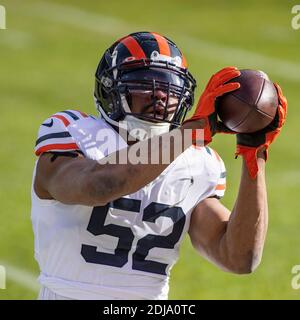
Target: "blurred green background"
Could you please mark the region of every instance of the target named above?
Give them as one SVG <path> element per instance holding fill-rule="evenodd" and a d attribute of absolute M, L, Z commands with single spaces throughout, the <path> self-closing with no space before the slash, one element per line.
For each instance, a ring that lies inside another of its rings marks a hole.
<path fill-rule="evenodd" d="M 279 82 L 289 101 L 289 111 L 288 120 L 282 134 L 271 149 L 267 169 L 270 221 L 268 234 L 262 262 L 256 272 L 250 275 L 238 276 L 225 273 L 198 256 L 187 239 L 182 247 L 179 261 L 172 271 L 170 283 L 170 299 L 300 299 L 300 290 L 294 290 L 291 285 L 292 275 L 291 270 L 294 265 L 300 264 L 300 220 L 298 216 L 300 176 L 299 166 L 300 156 L 297 139 L 300 111 L 298 107 L 300 76 L 300 31 L 293 30 L 291 25 L 293 1 L 245 1 L 153 0 L 149 2 L 115 0 L 111 1 L 75 0 L 36 1 L 30 0 L 5 0 L 0 3 L 7 8 L 7 30 L 0 30 L 0 112 L 1 116 L 0 199 L 0 263 L 7 268 L 7 290 L 0 290 L 0 299 L 36 299 L 38 286 L 35 280 L 38 269 L 33 257 L 33 237 L 30 218 L 30 194 L 32 170 L 35 159 L 33 152 L 38 127 L 43 120 L 53 113 L 68 108 L 76 108 L 95 115 L 92 96 L 95 68 L 104 50 L 116 39 L 130 32 L 147 30 L 161 33 L 175 41 L 186 55 L 191 71 L 198 80 L 197 98 L 201 92 L 212 73 L 227 65 L 265 70 L 273 81 Z M 212 145 L 224 159 L 228 173 L 228 183 L 226 197 L 221 201 L 232 209 L 237 192 L 242 161 L 234 159 L 235 142 L 233 136 L 217 136 Z"/>

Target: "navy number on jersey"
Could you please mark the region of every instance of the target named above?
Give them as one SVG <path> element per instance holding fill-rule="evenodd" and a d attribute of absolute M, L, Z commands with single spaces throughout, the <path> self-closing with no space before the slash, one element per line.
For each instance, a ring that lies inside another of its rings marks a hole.
<path fill-rule="evenodd" d="M 134 239 L 134 235 L 131 228 L 112 224 L 104 225 L 107 214 L 110 207 L 138 213 L 140 209 L 141 200 L 121 198 L 103 206 L 94 207 L 90 219 L 87 230 L 95 236 L 105 234 L 120 238 L 114 254 L 99 252 L 95 246 L 83 244 L 82 246 L 81 253 L 86 262 L 120 267 L 124 266 L 128 261 L 128 257 Z M 180 238 L 185 224 L 186 217 L 181 207 L 173 207 L 163 204 L 152 202 L 143 210 L 143 220 L 154 223 L 160 217 L 167 217 L 171 219 L 173 223 L 173 227 L 172 231 L 169 235 L 165 236 L 149 234 L 138 240 L 136 250 L 132 256 L 132 268 L 136 270 L 165 275 L 168 265 L 157 261 L 145 260 L 151 248 L 158 248 L 173 249 Z"/>

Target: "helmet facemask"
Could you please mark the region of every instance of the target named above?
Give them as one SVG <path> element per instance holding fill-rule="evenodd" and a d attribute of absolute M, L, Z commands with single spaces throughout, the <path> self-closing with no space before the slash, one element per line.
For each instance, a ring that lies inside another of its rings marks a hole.
<path fill-rule="evenodd" d="M 194 100 L 194 90 L 197 83 L 188 70 L 185 57 L 175 43 L 169 39 L 154 32 L 143 31 L 130 34 L 116 41 L 104 54 L 97 68 L 95 90 L 94 94 L 97 108 L 104 119 L 115 127 L 121 127 L 122 123 L 128 121 L 131 127 L 154 129 L 159 133 L 181 125 L 187 113 L 192 107 Z"/>
<path fill-rule="evenodd" d="M 126 115 L 134 116 L 140 119 L 156 123 L 163 122 L 169 123 L 171 127 L 176 127 L 181 125 L 187 113 L 192 108 L 194 97 L 194 91 L 196 84 L 194 79 L 187 69 L 179 67 L 173 63 L 163 60 L 142 59 L 138 60 L 133 60 L 124 62 L 110 68 L 104 72 L 101 78 L 96 80 L 96 86 L 95 95 L 105 98 L 106 106 L 100 103 L 102 108 L 106 111 L 113 120 L 119 121 L 125 118 Z M 151 95 L 151 102 L 144 106 L 141 110 L 147 110 L 152 108 L 151 113 L 138 112 L 136 113 L 131 111 L 132 103 L 132 92 L 148 95 Z M 163 113 L 156 110 L 158 103 L 155 92 L 158 90 L 164 92 L 166 96 L 164 105 L 160 104 L 164 109 Z M 171 118 L 168 113 L 169 103 L 172 98 L 176 98 L 178 102 Z"/>

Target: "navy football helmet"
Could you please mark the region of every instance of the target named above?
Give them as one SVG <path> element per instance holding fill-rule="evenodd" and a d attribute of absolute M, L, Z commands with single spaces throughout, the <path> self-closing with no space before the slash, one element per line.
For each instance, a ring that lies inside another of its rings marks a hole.
<path fill-rule="evenodd" d="M 150 32 L 137 32 L 124 37 L 115 42 L 111 47 L 106 50 L 98 66 L 96 73 L 96 78 L 94 95 L 98 111 L 104 116 L 116 121 L 122 121 L 126 115 L 133 115 L 143 120 L 155 122 L 168 122 L 173 126 L 180 126 L 194 102 L 194 92 L 196 85 L 196 81 L 188 70 L 185 58 L 174 42 L 156 33 Z M 151 90 L 152 104 L 155 111 L 156 100 L 154 92 L 157 90 L 163 90 L 167 95 L 167 101 L 165 108 L 163 117 L 157 118 L 155 112 L 152 114 L 132 113 L 130 109 L 131 99 L 131 92 L 136 90 L 147 91 Z M 168 119 L 167 114 L 168 101 L 170 96 L 175 96 L 178 100 L 175 112 L 171 119 Z"/>

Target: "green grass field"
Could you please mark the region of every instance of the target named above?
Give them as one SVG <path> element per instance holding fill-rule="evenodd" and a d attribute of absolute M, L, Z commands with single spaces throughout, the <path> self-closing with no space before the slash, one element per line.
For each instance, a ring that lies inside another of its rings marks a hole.
<path fill-rule="evenodd" d="M 0 30 L 0 113 L 1 117 L 0 198 L 0 264 L 6 266 L 8 277 L 6 290 L 0 290 L 0 299 L 35 299 L 37 295 L 36 286 L 29 278 L 38 274 L 38 268 L 33 256 L 33 237 L 30 218 L 30 194 L 32 170 L 35 159 L 33 149 L 39 124 L 51 114 L 66 108 L 77 108 L 89 113 L 95 114 L 92 96 L 95 68 L 102 53 L 114 40 L 130 32 L 146 30 L 159 32 L 173 39 L 184 51 L 191 70 L 198 80 L 197 98 L 210 75 L 225 65 L 235 65 L 239 67 L 261 69 L 268 73 L 273 80 L 280 83 L 289 101 L 288 121 L 281 136 L 271 149 L 267 169 L 270 221 L 268 234 L 262 262 L 255 273 L 245 276 L 238 276 L 225 273 L 198 256 L 186 239 L 181 251 L 180 260 L 173 270 L 170 283 L 170 299 L 300 299 L 300 291 L 291 287 L 292 267 L 300 263 L 300 223 L 298 198 L 300 189 L 300 157 L 297 133 L 300 113 L 299 105 L 300 65 L 300 31 L 293 30 L 291 25 L 293 1 L 210 1 L 152 0 L 147 7 L 139 1 L 65 0 L 46 1 L 22 0 L 1 0 L 7 11 L 7 30 Z M 233 136 L 218 136 L 212 145 L 224 159 L 228 174 L 228 187 L 223 203 L 232 209 L 238 188 L 241 160 L 234 160 L 235 142 Z"/>

